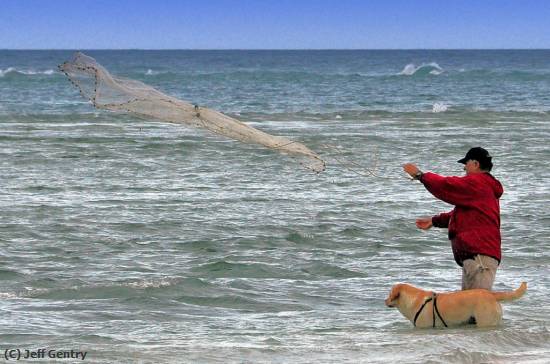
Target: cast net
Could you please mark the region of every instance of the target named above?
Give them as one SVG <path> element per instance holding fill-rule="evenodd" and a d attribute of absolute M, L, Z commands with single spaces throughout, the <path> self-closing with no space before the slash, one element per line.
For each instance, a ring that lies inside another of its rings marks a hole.
<path fill-rule="evenodd" d="M 194 127 L 203 128 L 220 135 L 247 143 L 255 143 L 288 155 L 299 157 L 299 162 L 306 167 L 316 172 L 322 172 L 325 168 L 325 163 L 317 154 L 301 143 L 293 141 L 284 137 L 271 135 L 249 126 L 238 120 L 216 111 L 187 102 L 167 95 L 139 81 L 112 76 L 109 72 L 92 58 L 77 51 L 70 61 L 61 64 L 59 68 L 80 91 L 83 96 L 91 101 L 94 107 L 112 111 L 130 113 L 141 117 L 152 118 L 167 122 L 183 124 Z"/>

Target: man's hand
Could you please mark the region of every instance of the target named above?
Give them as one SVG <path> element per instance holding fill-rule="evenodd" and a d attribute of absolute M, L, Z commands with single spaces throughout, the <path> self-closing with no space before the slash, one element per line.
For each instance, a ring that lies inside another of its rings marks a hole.
<path fill-rule="evenodd" d="M 432 223 L 432 219 L 431 217 L 429 218 L 420 218 L 416 220 L 416 225 L 419 229 L 426 230 L 430 229 L 433 225 Z"/>
<path fill-rule="evenodd" d="M 418 167 L 415 164 L 409 163 L 403 165 L 403 170 L 413 178 L 414 178 L 416 174 L 420 171 Z"/>

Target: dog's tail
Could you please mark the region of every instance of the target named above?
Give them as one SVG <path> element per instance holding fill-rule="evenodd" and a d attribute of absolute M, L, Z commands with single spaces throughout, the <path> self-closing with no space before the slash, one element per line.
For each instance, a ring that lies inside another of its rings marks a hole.
<path fill-rule="evenodd" d="M 495 298 L 499 301 L 501 301 L 512 300 L 517 299 L 523 296 L 527 289 L 527 284 L 526 282 L 522 282 L 520 287 L 517 289 L 513 291 L 505 292 L 491 292 Z"/>

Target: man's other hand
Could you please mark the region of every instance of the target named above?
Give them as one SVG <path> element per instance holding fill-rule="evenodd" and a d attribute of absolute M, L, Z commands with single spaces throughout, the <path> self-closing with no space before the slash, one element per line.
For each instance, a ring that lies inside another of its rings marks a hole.
<path fill-rule="evenodd" d="M 433 225 L 432 223 L 432 219 L 431 217 L 429 218 L 420 218 L 416 220 L 416 225 L 419 229 L 426 230 L 430 229 Z"/>

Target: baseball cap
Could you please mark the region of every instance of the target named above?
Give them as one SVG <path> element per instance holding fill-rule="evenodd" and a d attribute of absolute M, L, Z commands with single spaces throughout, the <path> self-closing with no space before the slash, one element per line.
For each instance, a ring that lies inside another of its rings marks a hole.
<path fill-rule="evenodd" d="M 481 147 L 474 147 L 469 150 L 464 158 L 458 160 L 458 163 L 466 164 L 468 160 L 476 160 L 481 163 L 486 162 L 491 162 L 492 157 L 489 153 L 488 151 Z"/>

